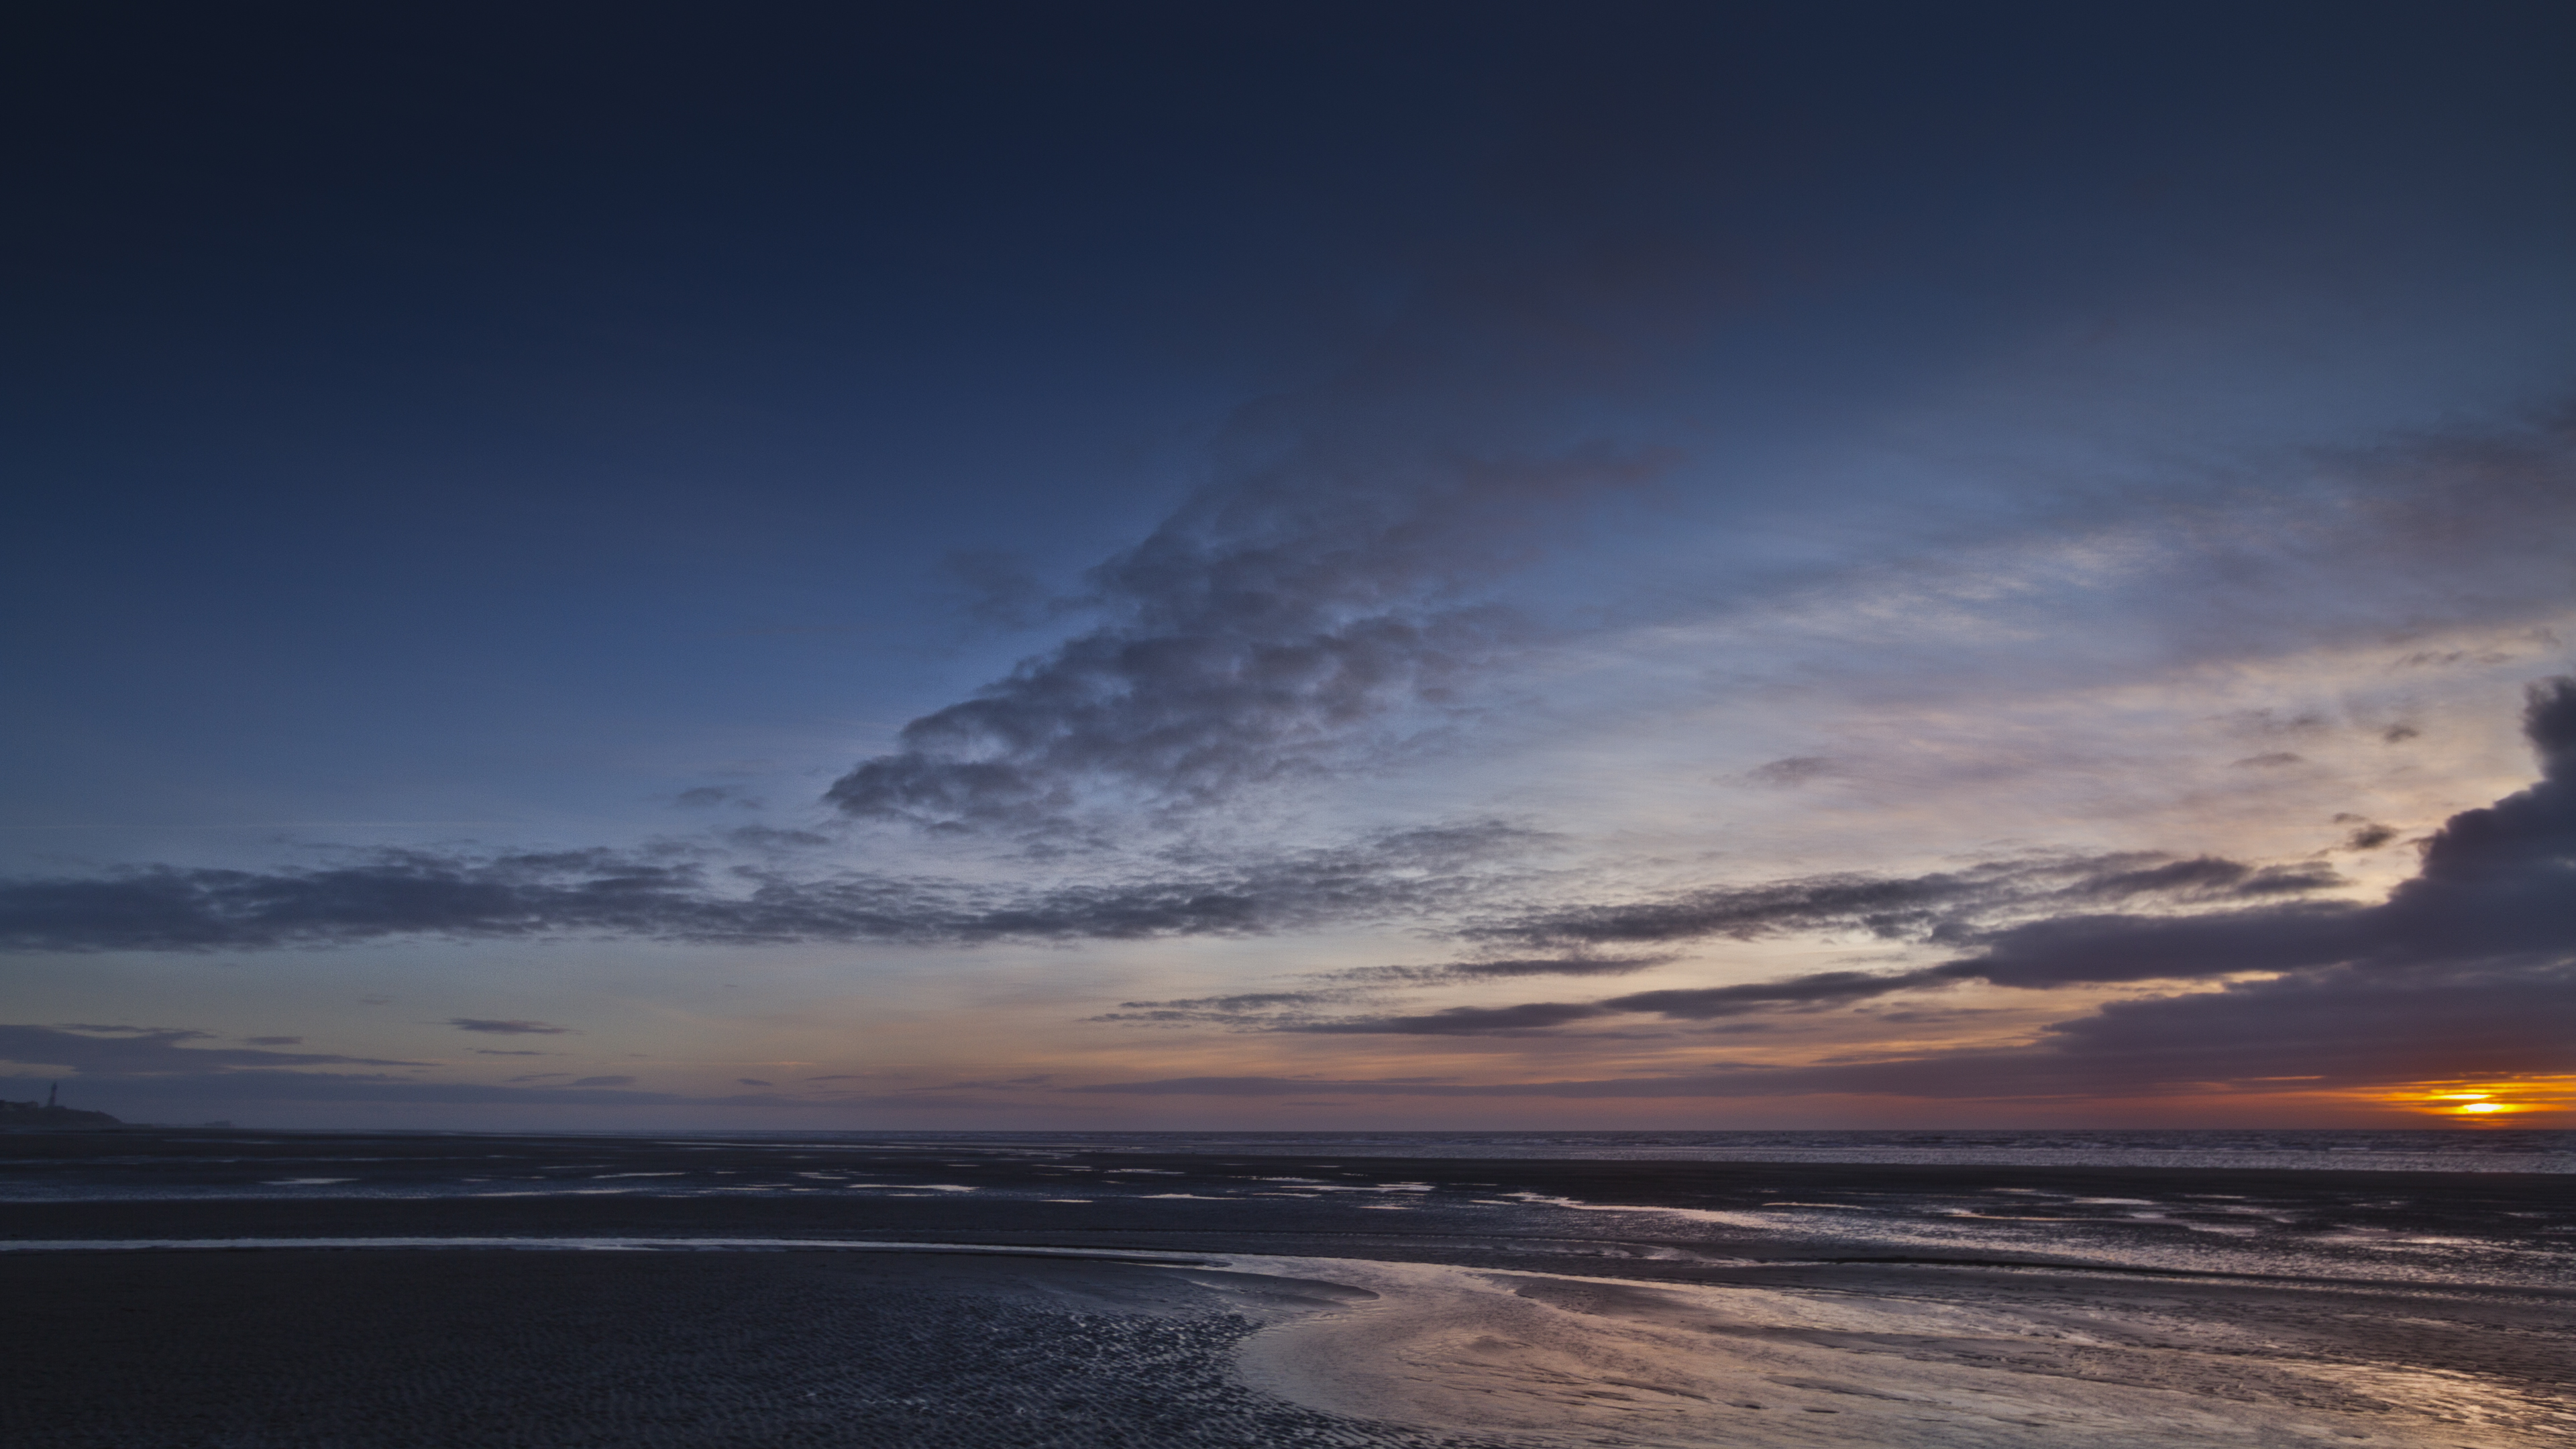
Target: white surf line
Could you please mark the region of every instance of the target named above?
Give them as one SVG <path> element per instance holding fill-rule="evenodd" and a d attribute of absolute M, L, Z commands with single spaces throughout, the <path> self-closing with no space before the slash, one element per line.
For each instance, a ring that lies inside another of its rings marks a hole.
<path fill-rule="evenodd" d="M 536 1251 L 648 1251 L 682 1249 L 702 1251 L 800 1250 L 922 1253 L 970 1256 L 1013 1256 L 1132 1262 L 1153 1265 L 1211 1268 L 1230 1268 L 1231 1260 L 1134 1250 L 835 1239 L 590 1237 L 392 1237 L 298 1238 L 223 1238 L 0 1240 L 0 1252 L 76 1252 L 297 1249 L 490 1249 Z"/>
<path fill-rule="evenodd" d="M 1532 1206 L 1544 1206 L 1577 1211 L 1652 1214 L 1676 1217 L 1687 1221 L 1708 1222 L 1731 1226 L 1761 1230 L 1777 1230 L 1782 1224 L 1757 1214 L 1695 1208 L 1588 1203 L 1578 1200 L 1529 1192 L 1519 1192 L 1504 1195 L 1511 1201 Z"/>

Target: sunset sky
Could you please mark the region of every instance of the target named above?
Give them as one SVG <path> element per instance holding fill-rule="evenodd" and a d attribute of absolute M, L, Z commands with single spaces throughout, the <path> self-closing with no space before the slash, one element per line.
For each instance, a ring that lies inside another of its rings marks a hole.
<path fill-rule="evenodd" d="M 2563 5 L 542 5 L 33 6 L 5 46 L 13 147 L 0 892 L 0 1090 L 157 1122 L 500 1127 L 1124 1128 L 2576 1125 L 2576 14 Z"/>

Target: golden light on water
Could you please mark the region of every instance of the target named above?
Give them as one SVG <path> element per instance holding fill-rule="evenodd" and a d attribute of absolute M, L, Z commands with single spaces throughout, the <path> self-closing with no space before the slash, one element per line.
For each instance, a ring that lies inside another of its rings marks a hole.
<path fill-rule="evenodd" d="M 2576 1076 L 2563 1075 L 2491 1081 L 2460 1081 L 2414 1084 L 2370 1094 L 2375 1101 L 2428 1116 L 2466 1121 L 2493 1121 L 2535 1114 L 2556 1114 L 2576 1111 Z"/>

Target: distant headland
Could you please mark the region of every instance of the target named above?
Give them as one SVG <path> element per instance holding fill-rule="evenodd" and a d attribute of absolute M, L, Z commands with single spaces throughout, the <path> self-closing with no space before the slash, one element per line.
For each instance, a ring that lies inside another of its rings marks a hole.
<path fill-rule="evenodd" d="M 0 1100 L 0 1128 L 95 1127 L 124 1125 L 121 1120 L 107 1113 L 63 1107 L 58 1103 L 58 1087 L 51 1087 L 45 1100 L 20 1102 Z"/>

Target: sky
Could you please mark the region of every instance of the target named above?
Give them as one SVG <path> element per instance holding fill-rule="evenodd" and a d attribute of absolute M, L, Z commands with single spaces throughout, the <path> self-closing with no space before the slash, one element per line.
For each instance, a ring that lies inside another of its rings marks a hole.
<path fill-rule="evenodd" d="M 2576 1126 L 2576 90 L 2563 82 L 2576 19 L 2556 4 L 617 5 L 24 6 L 4 47 L 12 131 L 0 839 L 0 1090 L 160 1122 L 476 1128 L 1243 1129 Z"/>

